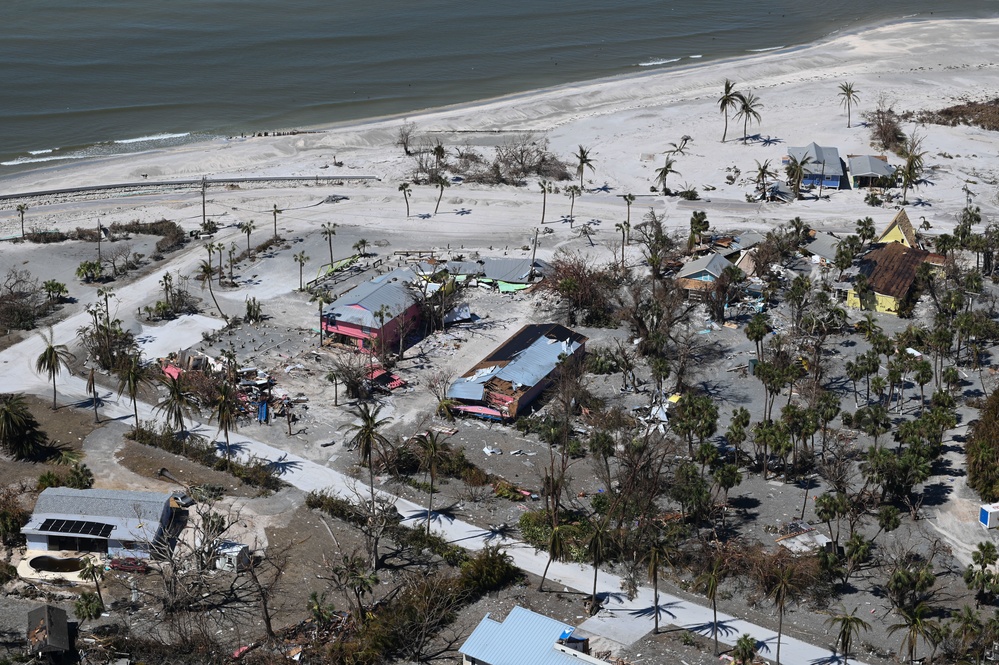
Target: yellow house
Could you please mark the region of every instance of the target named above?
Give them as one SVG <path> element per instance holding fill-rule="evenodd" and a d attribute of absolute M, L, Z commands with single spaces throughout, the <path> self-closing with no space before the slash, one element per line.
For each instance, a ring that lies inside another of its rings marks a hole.
<path fill-rule="evenodd" d="M 910 248 L 901 242 L 890 242 L 872 250 L 864 256 L 860 264 L 860 274 L 866 277 L 869 291 L 861 298 L 854 289 L 848 290 L 846 304 L 850 307 L 887 313 L 897 314 L 913 290 L 919 266 L 925 262 L 933 264 L 938 263 L 943 257 L 923 250 Z"/>
<path fill-rule="evenodd" d="M 878 244 L 899 243 L 911 249 L 920 249 L 913 226 L 904 209 L 900 209 L 897 214 L 875 242 Z"/>

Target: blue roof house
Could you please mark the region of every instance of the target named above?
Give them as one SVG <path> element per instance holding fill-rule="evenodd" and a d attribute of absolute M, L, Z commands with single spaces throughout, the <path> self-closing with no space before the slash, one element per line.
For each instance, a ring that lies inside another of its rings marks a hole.
<path fill-rule="evenodd" d="M 836 148 L 819 146 L 814 142 L 806 146 L 800 147 L 789 147 L 787 156 L 782 160 L 782 164 L 787 166 L 793 158 L 801 162 L 807 158 L 809 161 L 804 168 L 803 186 L 820 186 L 839 190 L 841 184 L 848 185 L 843 163 Z"/>
<path fill-rule="evenodd" d="M 459 649 L 463 665 L 585 665 L 606 665 L 606 662 L 589 655 L 589 640 L 573 637 L 573 627 L 516 605 L 502 622 L 495 621 L 487 614 Z"/>

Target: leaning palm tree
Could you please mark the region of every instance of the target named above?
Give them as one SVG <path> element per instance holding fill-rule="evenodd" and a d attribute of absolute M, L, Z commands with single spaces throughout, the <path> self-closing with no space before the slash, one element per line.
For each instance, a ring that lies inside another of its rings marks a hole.
<path fill-rule="evenodd" d="M 431 183 L 439 188 L 439 192 L 437 201 L 435 205 L 434 214 L 435 216 L 438 212 L 443 195 L 445 189 L 451 185 L 448 179 L 440 175 L 435 175 L 432 179 Z"/>
<path fill-rule="evenodd" d="M 655 171 L 655 183 L 663 190 L 663 194 L 667 195 L 669 192 L 666 185 L 668 176 L 672 174 L 681 175 L 679 171 L 675 169 L 676 161 L 672 157 L 667 157 L 663 166 Z"/>
<path fill-rule="evenodd" d="M 735 83 L 727 78 L 724 83 L 723 95 L 718 99 L 719 109 L 724 114 L 725 124 L 722 142 L 725 142 L 727 138 L 727 132 L 730 110 L 738 108 L 742 95 L 735 88 Z"/>
<path fill-rule="evenodd" d="M 420 460 L 420 468 L 429 474 L 430 481 L 426 525 L 426 532 L 429 536 L 432 514 L 432 505 L 437 473 L 440 465 L 448 460 L 451 453 L 450 448 L 440 433 L 431 430 L 416 437 L 417 453 Z"/>
<path fill-rule="evenodd" d="M 837 638 L 837 647 L 839 655 L 843 657 L 843 665 L 848 665 L 848 658 L 853 638 L 859 634 L 861 630 L 866 631 L 870 629 L 870 625 L 856 614 L 858 608 L 855 608 L 852 613 L 848 613 L 844 610 L 839 614 L 832 616 L 827 620 L 827 624 L 838 629 Z"/>
<path fill-rule="evenodd" d="M 225 454 L 227 466 L 231 466 L 231 454 L 230 431 L 238 430 L 238 418 L 240 410 L 239 398 L 236 389 L 227 379 L 219 384 L 212 403 L 212 412 L 211 417 L 217 421 L 218 425 L 217 435 L 220 432 L 224 434 L 225 444 Z"/>
<path fill-rule="evenodd" d="M 103 606 L 104 602 L 100 586 L 100 582 L 104 577 L 104 568 L 102 564 L 97 563 L 93 557 L 88 556 L 84 558 L 83 568 L 78 572 L 81 578 L 92 581 L 95 585 L 98 598 Z"/>
<path fill-rule="evenodd" d="M 54 331 L 50 328 L 47 334 L 41 335 L 45 345 L 42 352 L 36 359 L 35 368 L 36 372 L 47 374 L 52 383 L 53 391 L 53 400 L 52 409 L 57 410 L 56 378 L 64 368 L 68 369 L 70 363 L 76 358 L 65 345 L 54 343 Z"/>
<path fill-rule="evenodd" d="M 25 235 L 24 224 L 24 218 L 25 214 L 28 209 L 28 205 L 23 203 L 17 205 L 16 209 L 19 214 L 20 218 L 21 235 L 22 239 Z"/>
<path fill-rule="evenodd" d="M 738 110 L 735 117 L 743 119 L 744 125 L 744 132 L 743 143 L 748 142 L 748 123 L 753 122 L 760 123 L 762 119 L 758 109 L 762 108 L 762 104 L 759 99 L 751 91 L 740 96 L 738 104 Z"/>
<path fill-rule="evenodd" d="M 81 624 L 88 620 L 97 620 L 103 613 L 105 608 L 99 597 L 95 594 L 85 590 L 74 603 L 74 614 L 79 619 Z"/>
<path fill-rule="evenodd" d="M 192 397 L 180 375 L 173 377 L 163 373 L 157 379 L 159 385 L 166 388 L 167 396 L 154 407 L 154 412 L 162 412 L 170 426 L 178 430 L 182 433 L 186 433 L 185 424 L 185 418 L 189 413 L 193 405 Z"/>
<path fill-rule="evenodd" d="M 543 196 L 543 201 L 541 219 L 541 224 L 545 224 L 545 219 L 547 199 L 547 195 L 553 191 L 553 186 L 548 180 L 542 180 L 538 183 Z"/>
<path fill-rule="evenodd" d="M 406 207 L 406 217 L 408 218 L 410 215 L 410 205 L 409 200 L 412 193 L 411 187 L 409 183 L 404 182 L 398 186 L 398 190 L 403 194 Z"/>
<path fill-rule="evenodd" d="M 134 354 L 129 357 L 117 371 L 118 381 L 117 394 L 119 398 L 126 393 L 132 403 L 136 432 L 139 428 L 139 420 L 137 408 L 137 396 L 141 387 L 150 383 L 151 377 L 148 367 L 142 364 L 140 354 Z"/>
<path fill-rule="evenodd" d="M 202 283 L 202 288 L 207 285 L 211 297 L 220 315 L 228 322 L 228 318 L 219 305 L 214 293 L 212 285 L 212 279 L 214 275 L 214 271 L 212 265 L 207 261 L 201 261 L 194 277 Z"/>
<path fill-rule="evenodd" d="M 583 189 L 583 179 L 584 173 L 587 168 L 593 173 L 595 160 L 591 157 L 589 149 L 579 144 L 577 152 L 573 156 L 577 163 L 576 172 L 579 182 L 580 189 Z"/>
<path fill-rule="evenodd" d="M 566 528 L 561 525 L 556 525 L 552 530 L 549 536 L 548 545 L 548 551 L 549 557 L 543 572 L 543 575 L 539 584 L 538 591 L 543 591 L 543 587 L 546 580 L 548 571 L 550 566 L 553 561 L 565 561 L 570 555 L 569 544 L 567 539 Z"/>
<path fill-rule="evenodd" d="M 813 163 L 812 159 L 808 154 L 800 158 L 792 155 L 789 159 L 788 163 L 785 167 L 785 171 L 791 186 L 795 199 L 800 198 L 802 183 L 807 172 L 807 167 Z"/>
<path fill-rule="evenodd" d="M 293 256 L 295 262 L 299 265 L 300 271 L 300 291 L 304 291 L 304 265 L 311 259 L 305 254 L 304 250 Z"/>
<path fill-rule="evenodd" d="M 888 627 L 888 634 L 892 635 L 899 631 L 906 631 L 900 648 L 906 650 L 908 655 L 908 662 L 914 662 L 917 644 L 919 639 L 927 640 L 931 635 L 936 627 L 936 623 L 929 618 L 930 607 L 924 601 L 911 608 L 899 608 L 898 611 L 901 616 L 901 621 Z"/>
<path fill-rule="evenodd" d="M 844 82 L 839 85 L 839 91 L 838 96 L 842 98 L 841 105 L 847 108 L 848 114 L 848 129 L 851 125 L 851 117 L 852 105 L 860 100 L 852 82 Z"/>
<path fill-rule="evenodd" d="M 0 394 L 0 448 L 17 460 L 36 458 L 42 451 L 45 441 L 44 435 L 39 429 L 38 423 L 30 412 L 24 399 L 24 395 L 17 393 Z"/>
<path fill-rule="evenodd" d="M 359 456 L 368 469 L 370 496 L 370 513 L 372 517 L 376 514 L 376 499 L 374 485 L 373 453 L 376 446 L 388 444 L 387 438 L 380 432 L 391 422 L 390 418 L 380 418 L 382 406 L 378 405 L 373 408 L 369 403 L 363 402 L 351 414 L 360 419 L 360 423 L 348 426 L 348 432 L 353 434 L 348 443 L 357 448 Z M 377 552 L 374 552 L 372 566 L 376 571 L 378 562 Z"/>
<path fill-rule="evenodd" d="M 339 226 L 335 223 L 326 222 L 321 226 L 321 233 L 322 237 L 327 240 L 329 250 L 330 262 L 331 266 L 334 262 L 333 245 L 332 246 L 333 238 L 336 234 L 336 228 Z"/>
<path fill-rule="evenodd" d="M 98 413 L 99 397 L 96 385 L 95 376 L 95 369 L 91 368 L 89 372 L 88 378 L 86 386 L 86 391 L 92 396 L 95 418 L 95 423 L 99 423 L 99 413 Z"/>
<path fill-rule="evenodd" d="M 756 171 L 755 180 L 757 185 L 760 189 L 765 201 L 767 196 L 767 182 L 768 178 L 772 180 L 777 178 L 777 174 L 771 167 L 771 160 L 768 159 L 761 163 L 756 159 Z"/>

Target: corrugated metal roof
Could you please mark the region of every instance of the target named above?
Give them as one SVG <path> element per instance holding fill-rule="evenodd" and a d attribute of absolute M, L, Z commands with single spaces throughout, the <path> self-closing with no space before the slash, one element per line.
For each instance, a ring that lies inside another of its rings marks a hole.
<path fill-rule="evenodd" d="M 473 276 L 482 274 L 483 270 L 482 264 L 472 261 L 448 261 L 445 265 L 449 274 L 454 275 L 469 275 Z"/>
<path fill-rule="evenodd" d="M 529 275 L 531 271 L 531 259 L 501 258 L 485 258 L 483 262 L 484 278 L 511 283 L 526 284 L 531 282 Z M 547 270 L 547 264 L 539 260 L 535 260 L 534 265 L 535 276 L 543 275 Z"/>
<path fill-rule="evenodd" d="M 703 271 L 707 272 L 716 278 L 720 276 L 725 268 L 733 265 L 731 262 L 717 254 L 713 253 L 698 258 L 684 265 L 676 276 L 679 278 L 688 278 Z"/>
<path fill-rule="evenodd" d="M 386 321 L 391 320 L 408 309 L 415 301 L 415 295 L 405 286 L 407 282 L 406 275 L 393 272 L 360 285 L 340 297 L 335 303 L 324 310 L 324 315 L 331 315 L 337 320 L 345 321 L 356 325 L 380 329 L 381 323 L 376 315 L 383 306 L 386 310 Z"/>
<path fill-rule="evenodd" d="M 849 168 L 853 177 L 887 177 L 894 174 L 895 169 L 884 160 L 868 155 L 849 157 Z"/>
<path fill-rule="evenodd" d="M 578 665 L 580 659 L 554 649 L 556 642 L 566 631 L 572 631 L 571 626 L 515 605 L 502 624 L 486 616 L 459 649 L 459 652 L 482 663 L 490 665 Z"/>
<path fill-rule="evenodd" d="M 754 231 L 749 231 L 740 235 L 737 239 L 740 249 L 746 250 L 751 248 L 763 241 L 766 236 Z"/>
<path fill-rule="evenodd" d="M 476 381 L 471 377 L 467 379 L 460 379 L 454 382 L 447 390 L 446 396 L 451 399 L 482 400 L 484 395 L 484 387 L 483 382 Z"/>
<path fill-rule="evenodd" d="M 534 386 L 551 373 L 558 364 L 560 356 L 571 356 L 581 345 L 570 340 L 557 341 L 542 337 L 521 352 L 509 363 L 500 369 L 496 377 L 509 381 L 517 386 Z"/>
<path fill-rule="evenodd" d="M 808 252 L 818 256 L 828 261 L 835 261 L 837 249 L 840 242 L 840 239 L 828 233 L 817 233 L 814 239 L 813 239 L 803 248 Z"/>
<path fill-rule="evenodd" d="M 805 147 L 788 147 L 788 155 L 801 161 L 807 155 L 812 161 L 803 169 L 807 175 L 820 175 L 824 173 L 826 176 L 843 175 L 843 169 L 837 148 L 833 147 L 822 147 L 813 142 Z"/>

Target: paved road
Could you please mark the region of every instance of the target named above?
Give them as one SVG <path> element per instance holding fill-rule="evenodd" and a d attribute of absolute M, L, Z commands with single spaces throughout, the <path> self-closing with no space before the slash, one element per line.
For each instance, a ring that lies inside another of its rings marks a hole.
<path fill-rule="evenodd" d="M 598 592 L 604 596 L 604 609 L 598 615 L 583 622 L 579 628 L 617 644 L 630 645 L 653 629 L 653 600 L 651 588 L 643 587 L 632 601 L 621 595 L 621 578 L 607 573 L 599 573 Z M 241 457 L 252 456 L 274 462 L 281 470 L 282 479 L 303 491 L 326 490 L 354 498 L 357 480 L 338 472 L 237 433 L 231 439 Z M 506 538 L 459 520 L 435 516 L 433 529 L 447 539 L 471 550 L 478 550 L 488 544 L 502 543 L 520 569 L 541 576 L 547 563 L 546 555 L 521 542 Z M 51 395 L 51 384 L 32 370 L 33 361 L 43 349 L 41 336 L 32 336 L 0 353 L 0 383 L 6 391 L 26 392 L 46 397 Z M 710 608 L 666 594 L 660 594 L 661 622 L 710 636 L 712 621 Z M 727 615 L 719 614 L 719 641 L 730 646 L 745 632 L 757 639 L 762 657 L 774 658 L 776 632 Z M 828 647 L 812 645 L 786 636 L 782 640 L 782 662 L 788 665 L 832 665 L 840 660 Z M 554 562 L 548 570 L 552 583 L 586 593 L 592 590 L 592 567 Z M 157 289 L 157 273 L 117 290 L 120 312 L 130 312 L 150 293 Z M 61 376 L 58 386 L 60 403 L 86 406 L 89 400 L 84 379 L 78 376 Z M 73 344 L 78 327 L 90 321 L 87 313 L 79 313 L 56 325 L 53 330 L 56 343 Z M 425 507 L 393 497 L 397 508 L 407 522 L 414 525 L 426 518 Z M 124 398 L 120 401 L 109 400 L 102 411 L 106 416 L 123 417 L 131 414 L 131 405 Z M 140 402 L 138 412 L 142 420 L 155 418 L 151 405 Z M 209 437 L 216 435 L 215 427 L 194 425 Z M 192 251 L 180 263 L 193 263 L 201 257 Z"/>

